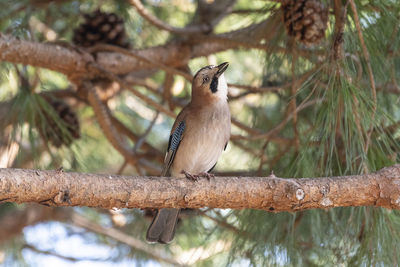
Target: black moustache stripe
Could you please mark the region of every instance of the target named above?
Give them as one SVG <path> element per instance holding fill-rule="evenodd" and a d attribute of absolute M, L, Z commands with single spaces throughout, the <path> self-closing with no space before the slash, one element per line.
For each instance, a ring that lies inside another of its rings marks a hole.
<path fill-rule="evenodd" d="M 217 77 L 213 77 L 212 81 L 210 85 L 210 90 L 213 92 L 211 93 L 216 93 L 218 90 L 218 79 Z"/>

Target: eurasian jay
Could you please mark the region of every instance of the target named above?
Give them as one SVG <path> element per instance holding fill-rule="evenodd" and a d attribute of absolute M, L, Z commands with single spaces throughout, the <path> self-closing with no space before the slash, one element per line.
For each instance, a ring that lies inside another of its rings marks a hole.
<path fill-rule="evenodd" d="M 167 151 L 161 176 L 165 176 L 169 175 L 175 178 L 185 178 L 196 179 L 200 176 L 210 177 L 208 172 L 212 170 L 222 152 L 225 148 L 230 137 L 231 120 L 227 97 L 228 86 L 223 73 L 228 68 L 228 63 L 226 62 L 216 66 L 211 65 L 201 68 L 196 74 L 193 79 L 192 86 L 192 98 L 190 103 L 184 107 L 177 117 L 172 128 Z M 180 209 L 165 208 L 158 211 L 148 229 L 146 236 L 147 241 L 151 242 L 168 243 L 173 239 Z"/>

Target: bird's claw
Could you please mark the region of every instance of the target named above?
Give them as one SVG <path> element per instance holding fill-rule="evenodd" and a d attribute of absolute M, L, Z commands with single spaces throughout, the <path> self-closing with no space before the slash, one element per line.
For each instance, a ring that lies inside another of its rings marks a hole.
<path fill-rule="evenodd" d="M 198 181 L 199 176 L 197 175 L 190 174 L 190 173 L 184 170 L 183 169 L 181 173 L 183 173 L 187 179 L 188 179 L 195 182 L 196 181 Z"/>
<path fill-rule="evenodd" d="M 210 179 L 215 177 L 215 175 L 207 172 L 203 172 L 201 173 L 197 176 L 202 177 L 208 178 L 207 179 L 209 182 L 210 180 Z"/>
<path fill-rule="evenodd" d="M 190 174 L 190 173 L 184 170 L 182 170 L 182 172 L 185 176 L 188 179 L 192 181 L 197 181 L 202 177 L 207 178 L 208 181 L 210 181 L 210 179 L 215 177 L 214 175 L 209 173 L 205 172 L 200 173 L 197 175 Z"/>

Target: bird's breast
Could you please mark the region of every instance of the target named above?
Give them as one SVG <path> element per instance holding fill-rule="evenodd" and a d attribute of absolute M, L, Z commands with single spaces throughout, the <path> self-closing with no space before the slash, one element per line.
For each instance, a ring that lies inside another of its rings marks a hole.
<path fill-rule="evenodd" d="M 217 110 L 210 112 L 206 110 L 204 113 L 198 112 L 192 119 L 188 119 L 184 135 L 174 160 L 171 171 L 172 176 L 182 176 L 181 171 L 184 170 L 190 173 L 195 174 L 208 171 L 215 165 L 225 146 L 230 134 L 230 120 L 229 109 L 228 113 Z"/>

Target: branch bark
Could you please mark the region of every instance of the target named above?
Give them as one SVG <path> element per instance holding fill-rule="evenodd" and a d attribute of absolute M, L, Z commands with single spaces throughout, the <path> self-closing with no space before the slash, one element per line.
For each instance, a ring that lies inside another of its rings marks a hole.
<path fill-rule="evenodd" d="M 273 31 L 267 31 L 270 27 L 275 25 L 277 16 L 273 17 L 262 22 L 230 32 L 197 39 L 192 37 L 189 44 L 187 41 L 174 41 L 161 46 L 151 47 L 139 50 L 133 50 L 137 55 L 150 61 L 155 62 L 171 67 L 177 67 L 185 65 L 190 59 L 218 52 L 242 47 L 244 42 L 233 42 L 233 40 L 247 40 L 250 38 L 255 44 L 263 39 L 267 40 L 271 38 Z M 64 46 L 56 43 L 40 43 L 22 40 L 0 33 L 0 61 L 6 61 L 19 64 L 30 65 L 50 69 L 65 74 L 73 80 L 82 76 L 88 78 L 90 71 L 87 64 L 95 59 L 83 50 L 76 49 L 67 43 Z M 110 72 L 116 74 L 124 74 L 135 71 L 149 69 L 149 70 L 158 68 L 142 60 L 116 52 L 99 52 L 96 56 L 96 61 L 101 67 Z M 217 38 L 225 38 L 224 43 Z"/>
<path fill-rule="evenodd" d="M 285 179 L 276 177 L 272 175 L 268 177 L 216 177 L 210 180 L 202 179 L 196 182 L 185 179 L 173 179 L 165 177 L 133 177 L 110 175 L 75 173 L 68 173 L 60 171 L 45 171 L 14 169 L 0 169 L 0 202 L 7 202 L 28 203 L 33 202 L 53 206 L 83 206 L 107 208 L 196 208 L 204 207 L 241 209 L 248 208 L 278 212 L 285 211 L 296 211 L 317 208 L 325 208 L 355 206 L 373 206 L 394 209 L 400 209 L 400 165 L 395 165 L 371 174 L 350 176 L 294 179 Z"/>

